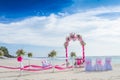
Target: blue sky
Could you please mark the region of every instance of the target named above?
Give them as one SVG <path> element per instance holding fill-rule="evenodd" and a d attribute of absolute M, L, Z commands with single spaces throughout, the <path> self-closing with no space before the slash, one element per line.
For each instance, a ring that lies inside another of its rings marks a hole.
<path fill-rule="evenodd" d="M 120 29 L 119 24 L 120 26 L 120 0 L 0 0 L 0 46 L 6 46 L 11 54 L 15 55 L 15 52 L 19 49 L 23 49 L 27 52 L 32 52 L 34 56 L 47 56 L 47 55 L 50 51 L 54 49 L 58 52 L 58 56 L 65 56 L 65 50 L 63 45 L 65 41 L 66 36 L 69 36 L 69 33 L 74 32 L 74 33 L 82 35 L 83 38 L 86 43 L 85 52 L 87 56 L 95 56 L 120 55 L 120 49 L 119 51 L 120 43 L 120 32 L 119 34 Z M 69 48 L 69 53 L 72 51 L 76 52 L 79 57 L 81 54 L 81 46 L 78 41 L 72 42 L 74 41 L 71 41 L 68 48 Z"/>

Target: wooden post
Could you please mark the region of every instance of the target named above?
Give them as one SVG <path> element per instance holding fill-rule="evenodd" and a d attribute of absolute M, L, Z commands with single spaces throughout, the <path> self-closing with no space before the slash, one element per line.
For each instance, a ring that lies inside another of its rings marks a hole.
<path fill-rule="evenodd" d="M 22 74 L 22 71 L 23 67 L 22 62 L 20 62 L 20 75 L 19 76 L 23 75 Z"/>
<path fill-rule="evenodd" d="M 55 68 L 54 61 L 54 57 L 52 58 L 52 62 L 53 74 L 55 72 Z"/>

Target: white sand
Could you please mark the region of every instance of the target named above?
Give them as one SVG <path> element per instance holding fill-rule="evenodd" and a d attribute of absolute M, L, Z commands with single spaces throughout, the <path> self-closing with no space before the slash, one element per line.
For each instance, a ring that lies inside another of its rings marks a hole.
<path fill-rule="evenodd" d="M 33 72 L 25 71 L 22 72 L 22 76 L 18 76 L 20 75 L 20 71 L 19 70 L 15 70 L 9 69 L 0 68 L 0 80 L 120 80 L 120 64 L 111 64 L 113 65 L 113 69 L 112 71 L 92 72 L 85 72 L 84 68 L 78 68 L 73 70 L 69 70 L 59 71 L 58 70 L 53 73 L 52 70 L 40 71 Z M 9 66 L 18 67 L 19 65 L 19 63 L 15 60 L 17 59 L 0 59 L 0 66 Z M 33 64 L 37 65 L 41 63 L 40 61 L 31 61 L 31 64 Z M 28 61 L 24 61 L 23 63 L 24 65 L 28 64 Z"/>

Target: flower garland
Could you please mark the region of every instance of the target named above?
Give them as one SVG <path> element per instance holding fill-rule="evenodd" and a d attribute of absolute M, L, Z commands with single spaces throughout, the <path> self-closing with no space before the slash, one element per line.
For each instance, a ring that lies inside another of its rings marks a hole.
<path fill-rule="evenodd" d="M 86 44 L 83 40 L 81 36 L 82 35 L 77 34 L 77 35 L 74 33 L 70 33 L 70 36 L 68 37 L 66 37 L 66 42 L 64 44 L 65 48 L 67 48 L 69 44 L 69 43 L 71 40 L 76 41 L 77 40 L 81 42 L 79 43 L 83 46 Z"/>
<path fill-rule="evenodd" d="M 71 34 L 67 37 L 66 38 L 66 42 L 64 44 L 65 49 L 66 53 L 66 58 L 68 58 L 68 49 L 69 43 L 72 39 L 74 41 L 78 40 L 82 46 L 82 52 L 83 58 L 82 56 L 83 62 L 85 61 L 84 48 L 85 44 L 86 44 L 83 40 L 81 36 L 81 35 L 73 33 L 69 33 Z M 68 62 L 68 59 L 66 59 L 66 62 Z"/>

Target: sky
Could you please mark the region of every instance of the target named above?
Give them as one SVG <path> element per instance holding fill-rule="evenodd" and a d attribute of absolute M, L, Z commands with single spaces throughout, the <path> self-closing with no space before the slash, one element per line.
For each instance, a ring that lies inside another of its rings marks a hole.
<path fill-rule="evenodd" d="M 31 52 L 32 52 L 34 57 L 43 57 L 48 55 L 52 50 L 56 50 L 57 52 L 57 56 L 65 56 L 65 54 L 64 43 L 67 36 L 71 33 L 80 34 L 86 44 L 85 47 L 85 55 L 88 56 L 120 56 L 120 25 L 120 0 L 0 0 L 0 46 L 4 46 L 8 48 L 10 54 L 15 55 L 17 54 L 15 54 L 18 49 L 22 49 L 26 51 L 26 53 Z M 68 48 L 68 53 L 73 52 L 71 51 L 76 52 L 77 56 L 81 56 L 82 54 L 81 44 L 77 40 L 75 41 L 70 41 Z"/>

